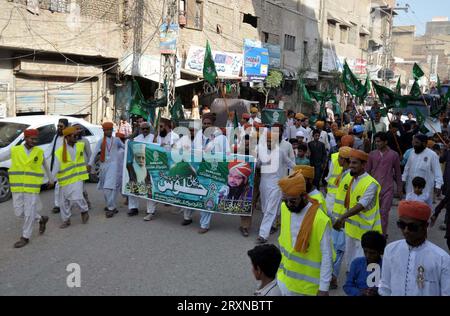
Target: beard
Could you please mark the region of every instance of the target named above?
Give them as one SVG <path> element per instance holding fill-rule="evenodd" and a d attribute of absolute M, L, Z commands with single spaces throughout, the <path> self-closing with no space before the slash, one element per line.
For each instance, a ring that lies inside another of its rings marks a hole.
<path fill-rule="evenodd" d="M 229 187 L 229 193 L 227 197 L 227 198 L 232 200 L 236 200 L 240 199 L 240 198 L 243 193 L 247 184 L 244 183 L 240 185 L 235 187 Z"/>
<path fill-rule="evenodd" d="M 414 146 L 414 150 L 416 154 L 418 154 L 424 151 L 425 150 L 425 146 L 421 145 L 422 146 Z"/>
<path fill-rule="evenodd" d="M 162 137 L 163 138 L 167 136 L 167 134 L 168 134 L 166 130 L 161 130 L 159 134 L 161 138 Z"/>
<path fill-rule="evenodd" d="M 293 207 L 286 205 L 291 212 L 299 214 L 297 213 L 299 213 L 305 208 L 307 204 L 307 200 L 302 198 L 301 202 L 297 206 Z"/>

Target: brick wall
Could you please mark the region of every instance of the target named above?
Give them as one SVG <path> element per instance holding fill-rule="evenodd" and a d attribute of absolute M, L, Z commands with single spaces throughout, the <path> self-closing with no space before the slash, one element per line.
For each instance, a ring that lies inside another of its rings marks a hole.
<path fill-rule="evenodd" d="M 80 7 L 82 17 L 83 16 L 91 17 L 103 20 L 119 23 L 121 14 L 120 13 L 122 0 L 76 0 L 76 2 Z M 55 11 L 69 13 L 71 0 L 39 0 L 39 5 L 40 9 L 45 10 L 50 10 L 51 8 Z M 7 0 L 10 2 L 21 4 L 26 6 L 28 0 Z"/>

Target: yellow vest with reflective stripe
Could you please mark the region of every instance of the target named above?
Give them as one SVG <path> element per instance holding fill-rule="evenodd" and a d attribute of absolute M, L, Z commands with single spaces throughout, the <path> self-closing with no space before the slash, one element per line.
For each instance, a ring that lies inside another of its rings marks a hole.
<path fill-rule="evenodd" d="M 336 181 L 338 177 L 343 171 L 343 169 L 339 164 L 338 160 L 339 156 L 339 152 L 338 152 L 331 155 L 332 166 L 333 168 L 332 173 L 328 181 L 327 192 L 327 193 L 336 194 L 338 187 L 336 184 Z"/>
<path fill-rule="evenodd" d="M 323 237 L 327 224 L 331 229 L 331 222 L 324 212 L 319 210 L 317 211 L 313 225 L 308 249 L 306 253 L 300 253 L 295 250 L 292 244 L 291 221 L 291 213 L 283 201 L 281 208 L 281 229 L 279 239 L 278 239 L 282 256 L 282 260 L 277 275 L 277 279 L 285 285 L 289 291 L 305 295 L 316 295 L 319 289 L 320 279 L 320 268 L 322 259 L 322 255 L 320 247 L 320 243 Z M 333 250 L 333 262 L 335 258 L 335 254 Z"/>
<path fill-rule="evenodd" d="M 336 194 L 333 209 L 332 215 L 333 219 L 337 219 L 338 217 L 346 212 L 346 209 L 344 203 L 345 203 L 345 199 L 352 177 L 348 171 L 342 178 L 339 184 Z"/>
<path fill-rule="evenodd" d="M 374 178 L 367 174 L 364 178 L 360 179 L 354 190 L 350 192 L 350 200 L 349 209 L 355 206 L 371 184 L 375 182 L 377 189 L 375 200 L 375 204 L 372 209 L 362 211 L 358 214 L 347 219 L 345 225 L 345 234 L 355 239 L 361 240 L 361 236 L 367 231 L 374 230 L 382 233 L 381 220 L 379 209 L 379 195 L 381 188 L 378 182 Z"/>
<path fill-rule="evenodd" d="M 308 196 L 310 197 L 310 198 L 317 201 L 319 203 L 322 210 L 323 212 L 324 210 L 326 215 L 326 209 L 327 211 L 326 205 L 326 201 L 321 192 L 317 190 L 313 190 L 317 192 L 316 193 Z"/>
<path fill-rule="evenodd" d="M 10 189 L 12 193 L 32 193 L 39 194 L 44 177 L 43 163 L 44 157 L 44 151 L 38 147 L 33 147 L 29 155 L 27 155 L 24 145 L 19 145 L 11 148 L 11 166 L 8 171 L 9 175 Z"/>
<path fill-rule="evenodd" d="M 89 179 L 89 175 L 88 174 L 84 156 L 84 148 L 85 144 L 82 142 L 77 142 L 75 146 L 76 146 L 76 150 L 75 161 L 72 161 L 71 156 L 67 151 L 67 162 L 64 163 L 62 158 L 63 150 L 63 145 L 55 152 L 55 156 L 56 156 L 60 164 L 60 169 L 56 176 L 57 179 L 60 186 L 66 186 L 77 182 L 82 181 Z"/>

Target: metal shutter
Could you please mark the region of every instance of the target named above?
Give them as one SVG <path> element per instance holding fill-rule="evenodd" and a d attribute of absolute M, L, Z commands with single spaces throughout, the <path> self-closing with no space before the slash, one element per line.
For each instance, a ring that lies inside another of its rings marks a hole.
<path fill-rule="evenodd" d="M 67 115 L 80 114 L 87 114 L 92 113 L 92 106 L 96 106 L 97 102 L 96 91 L 97 82 L 89 81 L 78 83 L 68 81 L 64 82 L 54 81 L 48 81 L 48 113 L 51 114 Z"/>
<path fill-rule="evenodd" d="M 45 112 L 45 81 L 38 79 L 34 79 L 22 78 L 16 77 L 15 84 L 16 113 Z"/>

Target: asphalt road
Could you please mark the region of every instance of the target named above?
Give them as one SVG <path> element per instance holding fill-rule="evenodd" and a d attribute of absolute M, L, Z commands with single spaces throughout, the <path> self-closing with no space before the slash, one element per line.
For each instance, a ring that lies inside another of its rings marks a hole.
<path fill-rule="evenodd" d="M 120 198 L 120 213 L 111 219 L 106 219 L 103 210 L 103 197 L 93 184 L 88 184 L 87 188 L 93 207 L 88 224 L 82 225 L 79 213 L 74 213 L 71 226 L 64 230 L 59 228 L 61 221 L 59 214 L 51 214 L 53 191 L 42 192 L 41 198 L 44 208 L 41 213 L 50 217 L 46 233 L 39 237 L 37 224 L 29 245 L 21 249 L 14 249 L 13 245 L 21 235 L 22 220 L 14 216 L 11 201 L 0 204 L 0 295 L 190 295 L 205 296 L 252 295 L 257 284 L 252 275 L 250 261 L 246 253 L 249 249 L 253 248 L 261 218 L 260 210 L 256 212 L 250 237 L 244 238 L 238 233 L 239 217 L 215 215 L 212 220 L 211 229 L 206 235 L 197 234 L 199 215 L 194 214 L 194 223 L 189 226 L 181 226 L 182 216 L 176 208 L 158 205 L 156 218 L 150 222 L 143 222 L 144 211 L 137 217 L 129 218 L 126 214 L 127 209 Z M 81 269 L 81 288 L 69 288 L 65 282 L 70 273 L 65 268 L 71 263 L 78 263 Z M 442 231 L 435 228 L 429 233 L 429 239 L 447 251 Z M 390 241 L 401 239 L 400 233 L 394 224 L 390 225 Z M 396 211 L 391 211 L 391 224 L 396 222 Z M 330 293 L 332 295 L 344 295 L 341 288 Z M 277 238 L 273 234 L 269 241 L 275 243 Z M 342 272 L 340 286 L 344 281 Z M 443 215 L 438 222 L 442 224 Z M 144 209 L 143 202 L 140 210 Z"/>

